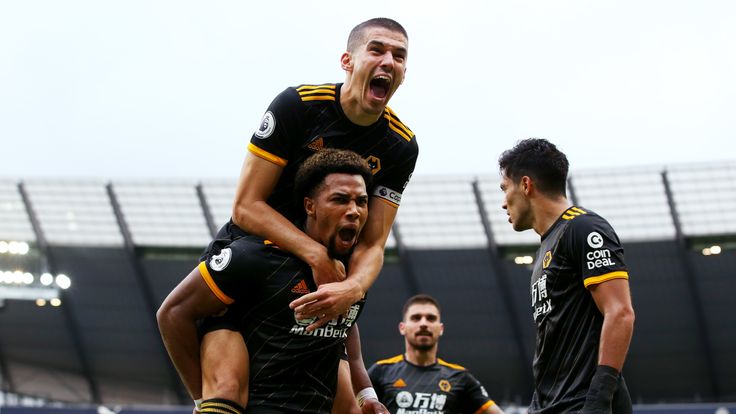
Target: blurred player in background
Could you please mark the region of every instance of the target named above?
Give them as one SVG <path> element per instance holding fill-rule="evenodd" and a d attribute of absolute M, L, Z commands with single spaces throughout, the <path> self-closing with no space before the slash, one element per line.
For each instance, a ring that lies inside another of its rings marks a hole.
<path fill-rule="evenodd" d="M 441 320 L 439 303 L 432 296 L 421 294 L 408 299 L 402 311 L 402 320 L 399 324 L 399 330 L 405 341 L 405 354 L 376 362 L 368 371 L 379 400 L 394 414 L 408 413 L 439 414 L 503 414 L 502 410 L 489 397 L 483 386 L 462 366 L 445 362 L 437 357 L 439 340 L 443 333 L 444 326 Z"/>

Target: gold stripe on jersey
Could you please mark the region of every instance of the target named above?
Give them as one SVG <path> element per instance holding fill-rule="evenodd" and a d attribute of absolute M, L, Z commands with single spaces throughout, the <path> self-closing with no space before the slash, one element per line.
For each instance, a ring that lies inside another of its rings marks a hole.
<path fill-rule="evenodd" d="M 407 135 L 401 130 L 392 123 L 391 122 L 389 117 L 385 116 L 384 117 L 390 120 L 388 125 L 390 129 L 391 129 L 402 137 L 407 141 L 411 141 L 411 137 Z"/>
<path fill-rule="evenodd" d="M 394 131 L 404 138 L 405 140 L 410 141 L 414 137 L 414 133 L 400 121 L 393 111 L 390 108 L 386 107 L 384 111 L 383 117 L 389 121 L 389 127 Z"/>
<path fill-rule="evenodd" d="M 231 304 L 235 301 L 226 295 L 217 285 L 214 281 L 207 268 L 205 262 L 200 262 L 198 268 L 202 277 L 207 285 L 210 289 L 220 301 L 227 305 Z"/>
<path fill-rule="evenodd" d="M 439 358 L 438 357 L 438 362 L 439 364 L 453 369 L 460 370 L 467 370 L 464 367 L 456 364 L 449 363 Z"/>
<path fill-rule="evenodd" d="M 403 130 L 409 135 L 413 137 L 414 135 L 412 131 L 404 124 L 401 122 L 397 115 L 391 108 L 387 106 L 385 109 L 391 117 L 394 122 L 395 123 Z"/>
<path fill-rule="evenodd" d="M 288 162 L 286 159 L 279 157 L 264 150 L 249 142 L 248 146 L 248 150 L 252 153 L 260 158 L 264 159 L 273 163 L 279 166 L 284 167 L 286 166 Z"/>
<path fill-rule="evenodd" d="M 326 84 L 324 85 L 304 85 L 296 89 L 302 101 L 316 101 L 320 100 L 335 101 L 336 99 L 335 85 Z"/>
<path fill-rule="evenodd" d="M 610 280 L 617 279 L 629 279 L 628 273 L 625 271 L 615 271 L 603 275 L 591 277 L 584 279 L 584 287 L 588 288 L 589 286 L 602 283 Z"/>
<path fill-rule="evenodd" d="M 393 364 L 403 361 L 404 358 L 403 355 L 398 355 L 390 358 L 377 361 L 376 364 L 380 365 Z"/>
<path fill-rule="evenodd" d="M 334 101 L 336 100 L 335 96 L 317 95 L 313 96 L 305 96 L 301 97 L 301 100 L 305 102 L 308 101 Z"/>
<path fill-rule="evenodd" d="M 242 414 L 240 410 L 228 404 L 216 402 L 204 402 L 201 404 L 202 410 L 199 412 L 209 412 L 203 409 L 211 409 L 218 410 L 215 412 L 224 412 L 230 414 Z"/>
<path fill-rule="evenodd" d="M 332 84 L 324 84 L 320 85 L 303 85 L 295 89 L 299 92 L 307 90 L 322 89 L 332 89 L 332 93 L 336 89 L 336 85 Z"/>
<path fill-rule="evenodd" d="M 571 207 L 570 209 L 566 210 L 564 214 L 562 216 L 563 219 L 567 220 L 571 220 L 578 216 L 585 214 L 587 214 L 587 212 L 577 207 Z"/>
<path fill-rule="evenodd" d="M 335 91 L 334 90 L 324 89 L 315 89 L 313 90 L 307 90 L 299 92 L 299 95 L 303 97 L 307 95 L 320 94 L 325 94 L 334 96 L 335 95 Z"/>
<path fill-rule="evenodd" d="M 480 414 L 492 406 L 496 404 L 495 401 L 491 400 L 489 400 L 478 409 L 475 413 L 476 414 Z"/>
<path fill-rule="evenodd" d="M 204 407 L 198 411 L 205 414 L 209 413 L 220 414 L 233 414 L 233 411 L 230 411 L 221 409 L 214 407 Z"/>

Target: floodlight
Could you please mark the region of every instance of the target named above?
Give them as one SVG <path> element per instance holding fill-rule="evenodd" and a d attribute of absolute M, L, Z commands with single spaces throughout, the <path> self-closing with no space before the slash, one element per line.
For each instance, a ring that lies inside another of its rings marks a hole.
<path fill-rule="evenodd" d="M 8 253 L 9 250 L 9 246 L 7 242 L 5 241 L 0 241 L 0 254 Z"/>
<path fill-rule="evenodd" d="M 71 284 L 71 280 L 70 279 L 67 275 L 63 274 L 58 274 L 55 279 L 56 284 L 62 289 L 64 289 L 64 290 L 69 288 Z"/>
<path fill-rule="evenodd" d="M 30 248 L 27 242 L 21 242 L 19 243 L 18 254 L 23 255 L 27 254 L 29 252 Z"/>
<path fill-rule="evenodd" d="M 51 274 L 47 273 L 43 273 L 40 278 L 40 282 L 45 286 L 48 286 L 52 284 L 53 282 L 53 277 Z"/>
<path fill-rule="evenodd" d="M 61 305 L 61 300 L 58 298 L 52 298 L 50 301 L 51 306 L 57 307 Z"/>
<path fill-rule="evenodd" d="M 715 246 L 711 246 L 710 249 L 711 254 L 715 255 L 720 254 L 722 250 L 720 246 L 718 245 L 713 245 Z"/>
<path fill-rule="evenodd" d="M 18 254 L 18 253 L 20 249 L 20 243 L 19 243 L 15 241 L 12 241 L 8 243 L 8 252 L 11 254 Z"/>
<path fill-rule="evenodd" d="M 40 307 L 47 305 L 45 304 L 47 303 L 45 299 L 41 298 L 37 299 L 36 300 L 36 305 Z"/>
<path fill-rule="evenodd" d="M 514 262 L 519 265 L 528 264 L 532 264 L 533 262 L 533 257 L 531 256 L 519 256 L 515 257 Z"/>
<path fill-rule="evenodd" d="M 23 274 L 23 278 L 22 282 L 27 285 L 33 284 L 34 278 L 33 274 L 27 272 Z"/>

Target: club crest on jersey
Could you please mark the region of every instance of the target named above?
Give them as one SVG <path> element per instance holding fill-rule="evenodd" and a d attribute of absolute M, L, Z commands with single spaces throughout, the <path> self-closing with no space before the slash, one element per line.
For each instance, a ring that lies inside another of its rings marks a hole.
<path fill-rule="evenodd" d="M 441 391 L 442 390 L 444 392 L 449 392 L 451 389 L 452 388 L 450 383 L 448 380 L 444 379 L 443 379 L 439 381 L 438 385 Z"/>
<path fill-rule="evenodd" d="M 543 269 L 544 269 L 548 268 L 551 262 L 552 258 L 551 251 L 547 251 L 544 256 L 543 261 Z"/>
<path fill-rule="evenodd" d="M 221 271 L 225 269 L 228 265 L 231 259 L 232 253 L 230 248 L 224 248 L 219 254 L 212 257 L 210 261 L 210 269 L 217 271 Z"/>
<path fill-rule="evenodd" d="M 275 129 L 275 123 L 276 123 L 274 115 L 271 111 L 267 111 L 264 115 L 259 126 L 258 130 L 255 132 L 255 136 L 262 139 L 269 138 L 267 137 L 271 136 Z"/>
<path fill-rule="evenodd" d="M 379 158 L 372 155 L 366 158 L 366 160 L 369 165 L 371 169 L 372 174 L 374 175 L 380 171 L 381 169 L 381 162 Z"/>

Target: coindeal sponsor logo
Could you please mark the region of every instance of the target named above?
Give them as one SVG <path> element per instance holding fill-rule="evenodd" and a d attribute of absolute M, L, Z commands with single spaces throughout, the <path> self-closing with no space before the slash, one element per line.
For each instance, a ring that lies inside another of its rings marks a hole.
<path fill-rule="evenodd" d="M 586 255 L 587 262 L 587 266 L 588 270 L 591 270 L 603 267 L 614 266 L 616 263 L 612 260 L 611 255 L 611 251 L 607 249 L 602 249 L 589 252 Z"/>

